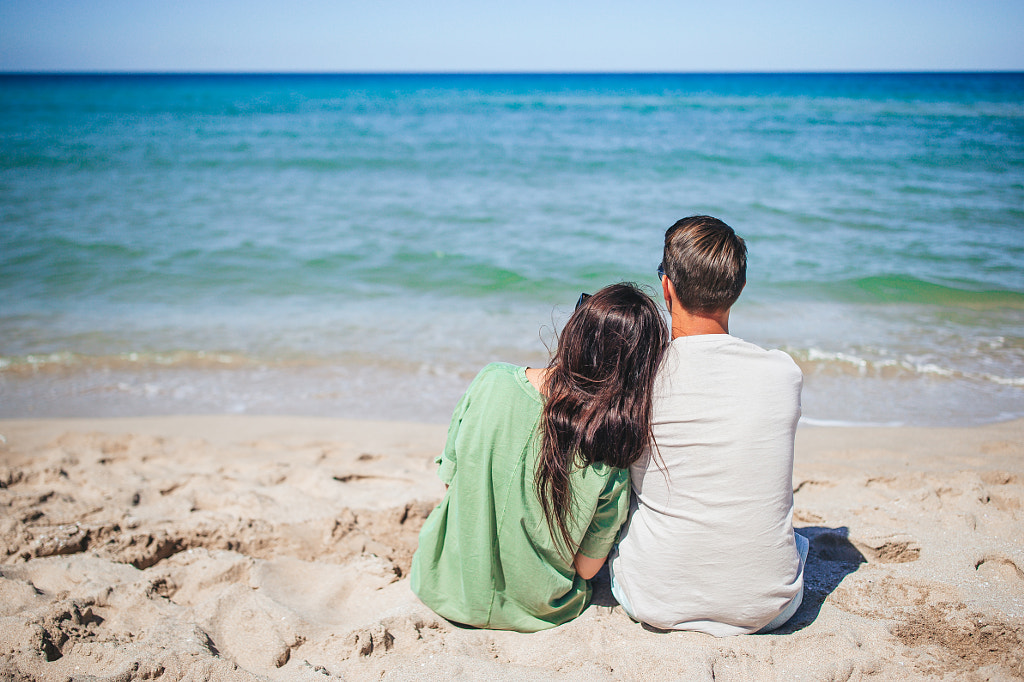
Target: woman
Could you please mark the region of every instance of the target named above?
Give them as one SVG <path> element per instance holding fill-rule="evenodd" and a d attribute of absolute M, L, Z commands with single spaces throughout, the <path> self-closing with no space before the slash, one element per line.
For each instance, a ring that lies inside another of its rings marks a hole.
<path fill-rule="evenodd" d="M 454 411 L 444 451 L 437 461 L 447 493 L 423 525 L 412 567 L 411 588 L 428 607 L 449 620 L 477 627 L 535 632 L 576 618 L 590 601 L 590 580 L 603 564 L 629 511 L 629 466 L 642 454 L 650 439 L 651 390 L 659 362 L 669 337 L 656 303 L 630 283 L 606 287 L 580 303 L 561 334 L 554 356 L 547 369 L 527 368 L 498 363 L 486 366 L 476 377 Z"/>

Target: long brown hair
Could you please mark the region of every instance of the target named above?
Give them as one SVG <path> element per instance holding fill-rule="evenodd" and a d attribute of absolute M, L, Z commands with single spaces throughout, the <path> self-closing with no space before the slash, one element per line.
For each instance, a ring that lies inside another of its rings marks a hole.
<path fill-rule="evenodd" d="M 636 461 L 650 442 L 651 397 L 655 375 L 669 340 L 668 331 L 657 306 L 651 298 L 629 282 L 606 286 L 586 300 L 573 314 L 562 331 L 546 377 L 546 401 L 542 415 L 543 435 L 536 479 L 536 488 L 553 540 L 561 539 L 572 555 L 575 551 L 569 528 L 573 513 L 573 494 L 569 477 L 575 467 L 599 463 L 624 469 Z"/>

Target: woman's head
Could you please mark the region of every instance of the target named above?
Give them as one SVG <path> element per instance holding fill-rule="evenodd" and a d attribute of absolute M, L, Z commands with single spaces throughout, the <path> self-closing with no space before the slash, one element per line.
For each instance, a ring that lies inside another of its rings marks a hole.
<path fill-rule="evenodd" d="M 632 284 L 622 283 L 605 287 L 583 302 L 574 313 L 561 333 L 546 379 L 547 398 L 543 416 L 543 436 L 537 481 L 537 489 L 550 526 L 570 545 L 567 521 L 571 499 L 568 476 L 574 466 L 601 463 L 624 469 L 640 457 L 650 440 L 651 395 L 655 376 L 669 336 L 659 308 L 652 299 Z"/>
<path fill-rule="evenodd" d="M 569 390 L 584 412 L 592 426 L 598 426 L 597 411 L 609 412 L 629 407 L 629 403 L 638 400 L 650 402 L 649 387 L 653 381 L 658 362 L 670 338 L 658 306 L 645 294 L 631 283 L 609 285 L 587 299 L 573 312 L 561 334 L 551 363 L 548 381 L 548 404 L 565 396 L 552 393 L 552 379 L 556 380 L 557 387 Z M 631 464 L 627 453 L 593 452 L 589 446 L 583 454 L 588 464 L 604 462 L 612 466 L 625 467 Z"/>

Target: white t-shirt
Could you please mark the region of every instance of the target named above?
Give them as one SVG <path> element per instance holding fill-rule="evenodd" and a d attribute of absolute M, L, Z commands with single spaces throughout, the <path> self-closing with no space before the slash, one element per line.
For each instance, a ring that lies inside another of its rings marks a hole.
<path fill-rule="evenodd" d="M 650 450 L 630 469 L 633 494 L 630 516 L 611 561 L 616 583 L 626 597 L 637 619 L 659 628 L 702 631 L 717 636 L 756 632 L 784 610 L 802 589 L 802 565 L 794 540 L 792 478 L 795 430 L 800 414 L 801 371 L 784 351 L 768 351 L 728 334 L 679 337 L 672 341 L 654 387 L 652 429 L 657 449 L 652 457 Z"/>

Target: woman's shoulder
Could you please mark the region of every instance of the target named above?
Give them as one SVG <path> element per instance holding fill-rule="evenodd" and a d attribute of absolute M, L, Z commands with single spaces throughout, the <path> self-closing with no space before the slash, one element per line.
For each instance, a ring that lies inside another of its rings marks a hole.
<path fill-rule="evenodd" d="M 481 369 L 471 385 L 469 391 L 478 398 L 486 396 L 505 402 L 511 402 L 525 407 L 522 401 L 543 406 L 543 398 L 527 376 L 527 368 L 509 363 L 496 362 L 487 365 Z"/>
<path fill-rule="evenodd" d="M 502 362 L 493 362 L 486 365 L 480 370 L 479 374 L 492 373 L 515 374 L 525 369 L 524 368 L 510 363 Z"/>
<path fill-rule="evenodd" d="M 498 362 L 492 362 L 482 368 L 475 377 L 473 383 L 477 383 L 499 381 L 503 381 L 509 379 L 514 379 L 524 372 L 525 368 L 514 365 L 510 363 Z"/>
<path fill-rule="evenodd" d="M 528 383 L 525 373 L 525 368 L 508 363 L 500 362 L 494 362 L 483 367 L 470 384 L 470 389 L 475 391 L 500 389 Z"/>

